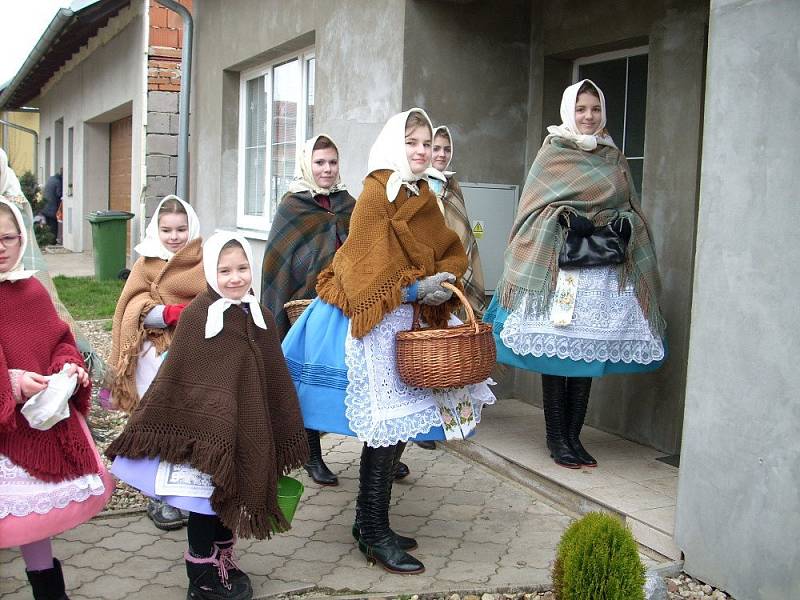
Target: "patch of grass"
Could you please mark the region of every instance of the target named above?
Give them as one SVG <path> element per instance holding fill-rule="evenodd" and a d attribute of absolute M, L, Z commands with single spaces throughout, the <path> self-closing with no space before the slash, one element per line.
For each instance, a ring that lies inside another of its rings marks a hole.
<path fill-rule="evenodd" d="M 113 317 L 117 301 L 124 286 L 124 281 L 117 280 L 99 281 L 91 277 L 75 277 L 55 276 L 53 280 L 61 300 L 70 312 L 74 319 L 79 320 L 104 319 Z"/>

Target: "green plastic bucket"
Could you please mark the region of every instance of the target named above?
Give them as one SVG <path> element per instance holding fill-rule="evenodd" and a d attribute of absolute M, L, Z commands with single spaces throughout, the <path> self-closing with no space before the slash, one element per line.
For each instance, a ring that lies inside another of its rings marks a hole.
<path fill-rule="evenodd" d="M 279 478 L 277 489 L 277 497 L 278 505 L 286 520 L 290 525 L 292 521 L 300 500 L 304 491 L 304 487 L 301 482 L 293 478 L 287 476 L 283 476 Z"/>

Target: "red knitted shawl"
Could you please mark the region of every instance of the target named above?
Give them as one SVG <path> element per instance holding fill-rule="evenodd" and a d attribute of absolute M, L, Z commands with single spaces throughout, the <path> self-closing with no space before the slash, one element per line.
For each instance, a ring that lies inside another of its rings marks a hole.
<path fill-rule="evenodd" d="M 98 471 L 91 446 L 83 434 L 76 411 L 87 414 L 90 404 L 90 387 L 80 388 L 70 401 L 71 416 L 46 431 L 33 430 L 28 424 L 11 392 L 9 369 L 21 369 L 47 375 L 58 372 L 65 363 L 71 362 L 83 366 L 83 360 L 68 326 L 59 319 L 48 294 L 40 282 L 34 278 L 0 284 L 0 453 L 10 458 L 13 463 L 24 468 L 32 475 L 44 481 L 58 482 Z"/>

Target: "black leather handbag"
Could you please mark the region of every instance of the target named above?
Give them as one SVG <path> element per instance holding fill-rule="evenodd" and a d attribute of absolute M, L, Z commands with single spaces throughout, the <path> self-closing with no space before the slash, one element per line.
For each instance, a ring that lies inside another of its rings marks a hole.
<path fill-rule="evenodd" d="M 607 225 L 600 227 L 591 226 L 569 227 L 559 257 L 559 267 L 579 267 L 602 266 L 620 264 L 624 262 L 628 242 L 631 232 L 630 223 L 625 219 L 617 217 L 611 220 Z M 589 222 L 584 218 L 582 222 Z"/>

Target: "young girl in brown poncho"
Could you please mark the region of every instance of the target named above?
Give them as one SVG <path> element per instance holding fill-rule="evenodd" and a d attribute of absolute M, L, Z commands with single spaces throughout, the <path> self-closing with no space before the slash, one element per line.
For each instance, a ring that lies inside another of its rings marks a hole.
<path fill-rule="evenodd" d="M 202 257 L 199 220 L 192 206 L 173 195 L 168 195 L 159 203 L 146 230 L 145 237 L 134 249 L 141 256 L 134 265 L 116 307 L 112 330 L 112 345 L 109 376 L 113 406 L 126 412 L 132 412 L 151 383 L 161 364 L 164 352 L 168 349 L 179 317 L 185 305 L 206 288 L 202 272 Z M 147 515 L 160 530 L 178 529 L 183 526 L 185 516 L 171 506 L 149 499 Z"/>
<path fill-rule="evenodd" d="M 260 305 L 251 292 L 252 253 L 248 242 L 238 234 L 223 232 L 212 235 L 204 245 L 203 262 L 207 288 L 183 312 L 164 363 L 118 439 L 106 451 L 114 460 L 112 473 L 150 496 L 155 496 L 172 506 L 190 511 L 185 559 L 189 583 L 189 599 L 250 598 L 253 592 L 248 577 L 238 569 L 233 556 L 234 536 L 266 538 L 274 531 L 289 528 L 277 505 L 277 481 L 279 476 L 303 464 L 308 455 L 305 433 L 294 388 L 281 352 L 277 328 L 271 313 Z"/>

